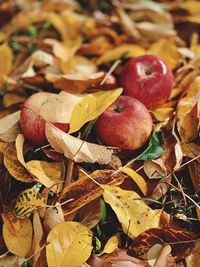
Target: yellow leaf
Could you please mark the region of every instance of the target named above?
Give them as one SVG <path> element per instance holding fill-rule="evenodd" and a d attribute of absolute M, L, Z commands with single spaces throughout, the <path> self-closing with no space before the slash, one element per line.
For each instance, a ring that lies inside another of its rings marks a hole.
<path fill-rule="evenodd" d="M 14 93 L 8 93 L 4 95 L 3 100 L 3 105 L 6 107 L 8 107 L 17 103 L 24 102 L 25 98 L 24 96 Z"/>
<path fill-rule="evenodd" d="M 138 186 L 144 195 L 148 194 L 147 193 L 147 186 L 146 182 L 143 177 L 136 172 L 132 169 L 128 167 L 126 167 L 122 169 L 122 172 L 126 174 L 131 177 Z"/>
<path fill-rule="evenodd" d="M 98 254 L 99 256 L 105 253 L 108 254 L 109 254 L 113 252 L 117 249 L 119 244 L 119 240 L 117 236 L 114 236 L 110 238 L 107 242 L 103 250 L 100 254 Z"/>
<path fill-rule="evenodd" d="M 151 45 L 148 51 L 148 53 L 159 57 L 172 69 L 174 69 L 178 66 L 179 66 L 182 60 L 181 54 L 180 54 L 176 45 L 169 39 L 163 39 L 160 39 Z"/>
<path fill-rule="evenodd" d="M 98 65 L 109 62 L 114 61 L 121 58 L 123 56 L 125 56 L 127 58 L 129 58 L 139 56 L 145 54 L 146 52 L 143 48 L 137 45 L 131 44 L 123 44 L 118 47 L 110 50 L 102 55 L 97 61 L 97 63 Z"/>
<path fill-rule="evenodd" d="M 173 108 L 168 107 L 164 107 L 162 108 L 158 108 L 152 111 L 153 114 L 155 118 L 159 121 L 167 121 L 165 120 L 169 119 L 170 116 L 173 110 Z"/>
<path fill-rule="evenodd" d="M 58 224 L 52 229 L 47 238 L 47 242 L 46 253 L 48 265 L 50 267 L 62 267 L 64 266 L 77 267 L 81 266 L 81 264 L 85 263 L 90 256 L 92 249 L 92 233 L 90 229 L 81 224 L 77 222 L 63 222 Z"/>
<path fill-rule="evenodd" d="M 32 213 L 36 211 L 39 206 L 43 206 L 45 205 L 43 200 L 41 198 L 40 194 L 39 194 L 37 186 L 35 186 L 33 187 L 25 190 L 20 193 L 16 201 L 16 203 L 13 211 L 16 217 L 21 218 L 29 217 Z"/>
<path fill-rule="evenodd" d="M 70 129 L 69 133 L 71 133 L 75 132 L 81 128 L 85 123 L 92 120 L 98 116 L 106 110 L 116 99 L 122 92 L 122 88 L 106 91 L 101 91 L 94 93 L 89 94 L 84 97 L 74 108 L 71 115 L 70 122 Z"/>
<path fill-rule="evenodd" d="M 32 242 L 32 226 L 31 222 L 29 218 L 20 219 L 16 218 L 11 212 L 6 214 L 2 214 L 3 223 L 3 237 L 7 247 L 9 251 L 16 255 L 21 257 L 25 257 L 27 255 L 31 248 Z"/>
<path fill-rule="evenodd" d="M 117 215 L 118 219 L 122 226 L 123 230 L 130 238 L 134 238 L 143 232 L 150 228 L 159 227 L 161 210 L 153 210 L 145 204 L 145 203 L 136 192 L 131 191 L 122 189 L 114 186 L 104 185 L 104 191 L 103 195 L 105 202 L 109 204 Z"/>
<path fill-rule="evenodd" d="M 4 80 L 11 70 L 12 66 L 13 58 L 12 50 L 11 49 L 5 42 L 4 44 L 0 45 L 0 63 L 1 61 L 0 68 L 0 81 Z"/>

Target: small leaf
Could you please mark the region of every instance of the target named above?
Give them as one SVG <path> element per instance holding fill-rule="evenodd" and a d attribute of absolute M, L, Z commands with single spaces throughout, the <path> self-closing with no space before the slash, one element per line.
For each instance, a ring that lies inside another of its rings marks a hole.
<path fill-rule="evenodd" d="M 117 249 L 119 244 L 119 240 L 117 236 L 114 236 L 110 238 L 107 242 L 103 250 L 99 255 L 99 256 L 106 253 L 107 254 L 109 254 L 113 252 Z"/>
<path fill-rule="evenodd" d="M 101 197 L 100 200 L 100 204 L 101 208 L 100 221 L 103 222 L 105 220 L 107 211 L 106 210 L 106 205 L 103 199 Z"/>
<path fill-rule="evenodd" d="M 122 92 L 122 88 L 106 91 L 101 91 L 94 93 L 89 94 L 80 101 L 74 108 L 71 115 L 70 122 L 70 128 L 69 133 L 71 133 L 75 132 L 81 128 L 85 123 L 94 119 L 97 117 L 107 109 L 116 99 Z"/>
<path fill-rule="evenodd" d="M 31 222 L 29 218 L 19 219 L 15 217 L 12 213 L 6 213 L 8 214 L 3 213 L 2 215 L 3 223 L 3 237 L 7 247 L 9 251 L 16 255 L 21 257 L 25 257 L 27 255 L 31 248 L 32 242 L 32 226 Z"/>
<path fill-rule="evenodd" d="M 81 266 L 90 256 L 92 249 L 92 233 L 90 229 L 77 222 L 62 222 L 57 225 L 52 229 L 47 238 L 46 254 L 47 258 L 48 266 L 55 267 L 61 267 L 65 266 L 76 267 Z"/>
<path fill-rule="evenodd" d="M 94 246 L 94 250 L 97 254 L 98 253 L 101 251 L 101 247 L 102 245 L 100 240 L 99 240 L 95 235 L 93 239 Z"/>
<path fill-rule="evenodd" d="M 148 147 L 147 148 L 142 154 L 137 157 L 137 160 L 148 160 L 155 159 L 159 157 L 165 153 L 165 148 L 163 148 L 163 137 L 162 132 L 157 132 L 153 133 L 151 140 Z"/>
<path fill-rule="evenodd" d="M 129 190 L 124 190 L 118 187 L 114 186 L 104 185 L 104 192 L 103 194 L 105 202 L 109 204 L 117 215 L 118 219 L 122 226 L 123 230 L 130 238 L 134 238 L 146 230 L 153 227 L 159 226 L 160 220 L 160 210 L 153 210 L 149 207 L 144 202 L 137 193 Z"/>
<path fill-rule="evenodd" d="M 37 210 L 38 206 L 42 206 L 45 205 L 43 200 L 42 200 L 40 195 L 38 191 L 35 186 L 30 189 L 27 189 L 21 192 L 16 201 L 15 207 L 13 211 L 16 217 L 23 218 L 28 217 L 34 212 Z"/>
<path fill-rule="evenodd" d="M 0 46 L 0 62 L 2 62 L 4 63 L 0 65 L 0 81 L 5 80 L 6 76 L 8 75 L 11 70 L 12 67 L 13 57 L 12 49 L 5 43 L 1 45 Z"/>
<path fill-rule="evenodd" d="M 128 167 L 124 167 L 126 168 L 122 168 L 122 172 L 126 174 L 133 179 L 133 180 L 138 186 L 144 195 L 148 194 L 147 193 L 147 186 L 146 182 L 143 177 L 136 172 L 132 169 Z"/>
<path fill-rule="evenodd" d="M 38 32 L 37 28 L 34 26 L 32 25 L 28 27 L 27 30 L 28 35 L 30 35 L 32 37 L 36 37 Z"/>

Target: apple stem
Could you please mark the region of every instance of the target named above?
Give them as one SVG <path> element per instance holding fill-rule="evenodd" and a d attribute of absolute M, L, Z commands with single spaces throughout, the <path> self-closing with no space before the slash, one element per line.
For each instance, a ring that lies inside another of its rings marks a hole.
<path fill-rule="evenodd" d="M 114 112 L 121 113 L 123 109 L 123 107 L 121 106 L 117 106 L 114 110 Z"/>

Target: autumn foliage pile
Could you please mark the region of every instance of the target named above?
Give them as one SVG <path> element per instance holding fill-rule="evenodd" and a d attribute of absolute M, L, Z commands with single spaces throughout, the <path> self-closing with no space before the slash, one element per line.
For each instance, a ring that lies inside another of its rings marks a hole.
<path fill-rule="evenodd" d="M 199 142 L 200 110 L 200 1 L 146 1 L 141 0 L 129 1 L 123 0 L 103 1 L 46 0 L 42 1 L 18 0 L 0 1 L 0 186 L 0 266 L 67 267 L 118 267 L 135 266 L 173 267 L 177 266 L 198 267 L 200 254 L 200 146 Z M 129 85 L 124 77 L 129 70 L 125 67 L 131 58 L 133 63 L 146 54 L 160 59 L 166 67 L 168 73 L 167 90 L 164 95 L 164 87 L 160 89 L 164 96 L 164 100 L 158 96 L 158 103 L 153 97 L 151 105 L 145 102 L 148 98 L 143 101 L 144 105 L 137 100 L 130 100 L 130 87 L 136 81 L 132 79 Z M 130 118 L 117 121 L 115 132 L 107 120 L 112 112 L 120 114 L 126 102 L 135 109 Z M 129 136 L 129 127 L 124 131 L 127 123 L 131 123 L 133 130 L 131 147 L 126 145 L 126 135 L 121 142 L 114 142 L 125 133 Z"/>

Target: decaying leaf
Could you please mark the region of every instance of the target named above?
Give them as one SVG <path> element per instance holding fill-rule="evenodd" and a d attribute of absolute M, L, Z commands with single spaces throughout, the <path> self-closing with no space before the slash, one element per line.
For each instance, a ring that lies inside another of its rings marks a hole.
<path fill-rule="evenodd" d="M 200 192 L 200 164 L 199 160 L 194 160 L 196 161 L 192 161 L 189 165 L 189 171 L 192 182 L 195 189 L 195 191 L 198 195 Z"/>
<path fill-rule="evenodd" d="M 142 259 L 147 259 L 147 253 L 152 246 L 156 244 L 166 244 L 164 245 L 170 244 L 172 249 L 172 254 L 175 260 L 179 260 L 183 259 L 188 255 L 190 254 L 194 246 L 194 241 L 196 238 L 195 234 L 186 230 L 179 228 L 169 227 L 166 227 L 162 228 L 153 228 L 146 231 L 142 233 L 134 240 L 132 244 L 129 248 L 129 253 L 134 256 L 136 256 Z M 183 241 L 188 241 L 186 242 Z"/>
<path fill-rule="evenodd" d="M 188 267 L 199 267 L 200 265 L 199 259 L 200 255 L 200 241 L 198 241 L 195 246 L 195 247 L 190 256 L 186 257 L 186 263 Z"/>
<path fill-rule="evenodd" d="M 146 262 L 138 259 L 127 254 L 127 251 L 124 249 L 119 249 L 119 248 L 114 251 L 114 252 L 110 254 L 106 254 L 100 257 L 96 254 L 92 254 L 92 255 L 88 261 L 89 266 L 94 267 L 112 267 L 114 263 L 114 267 L 150 267 L 150 265 Z"/>
<path fill-rule="evenodd" d="M 21 163 L 18 159 L 16 149 L 14 144 L 9 144 L 9 145 L 6 150 L 4 156 L 4 164 L 10 174 L 16 179 L 23 182 L 30 183 L 34 182 L 35 180 Z"/>
<path fill-rule="evenodd" d="M 192 141 L 196 138 L 197 138 L 199 129 L 199 119 L 200 117 L 198 108 L 198 104 L 200 92 L 200 77 L 198 76 L 193 82 L 190 86 L 187 92 L 187 95 L 179 101 L 177 108 L 177 118 L 178 120 L 177 125 L 179 133 L 183 142 L 187 142 Z"/>
<path fill-rule="evenodd" d="M 102 72 L 101 72 L 93 74 L 87 75 L 68 74 L 66 75 L 46 74 L 46 79 L 54 84 L 55 88 L 71 93 L 79 94 L 80 93 L 84 93 L 86 92 L 93 87 L 93 88 L 97 88 L 100 83 L 103 79 L 106 73 Z"/>
<path fill-rule="evenodd" d="M 34 212 L 36 211 L 38 207 L 42 206 L 46 205 L 45 204 L 40 195 L 39 191 L 40 187 L 37 186 L 37 183 L 34 187 L 25 190 L 20 193 L 16 201 L 16 203 L 13 211 L 15 216 L 19 218 L 23 218 L 28 217 Z"/>
<path fill-rule="evenodd" d="M 71 133 L 75 132 L 81 128 L 85 123 L 94 119 L 100 115 L 102 113 L 113 103 L 122 92 L 122 88 L 117 89 L 105 91 L 101 91 L 94 93 L 89 94 L 82 99 L 74 108 L 71 115 L 70 122 L 70 128 L 69 133 Z"/>
<path fill-rule="evenodd" d="M 55 208 L 47 208 L 44 215 L 44 225 L 47 232 L 48 233 L 58 224 L 65 221 L 64 218 L 63 212 L 61 207 L 58 203 Z"/>
<path fill-rule="evenodd" d="M 114 148 L 95 144 L 84 141 L 74 137 L 60 130 L 54 126 L 48 123 L 46 123 L 46 125 L 45 129 L 47 138 L 52 147 L 58 152 L 64 154 L 66 158 L 71 159 L 72 159 L 76 162 L 82 162 L 93 163 L 97 162 L 101 164 L 108 164 L 110 163 L 112 159 L 112 155 L 114 154 Z"/>
<path fill-rule="evenodd" d="M 15 140 L 17 136 L 21 131 L 19 125 L 20 111 L 18 111 L 16 112 L 11 114 L 4 117 L 0 119 L 0 140 L 4 141 L 5 142 L 11 142 L 15 141 Z"/>
<path fill-rule="evenodd" d="M 124 231 L 129 237 L 134 238 L 140 234 L 144 231 L 150 228 L 159 226 L 160 218 L 160 210 L 153 210 L 145 204 L 145 203 L 136 192 L 125 190 L 120 189 L 119 187 L 113 186 L 103 185 L 104 191 L 103 195 L 105 202 L 109 204 L 115 212 L 121 224 Z"/>
<path fill-rule="evenodd" d="M 57 267 L 69 266 L 72 267 L 77 267 L 87 261 L 90 256 L 92 249 L 92 233 L 88 228 L 81 224 L 77 222 L 62 222 L 57 225 L 52 229 L 47 238 L 47 244 L 46 251 L 48 266 Z M 80 253 L 77 255 L 77 251 Z"/>
<path fill-rule="evenodd" d="M 70 214 L 76 211 L 88 203 L 95 199 L 99 197 L 103 194 L 103 188 L 101 187 L 93 181 L 86 175 L 82 177 L 77 181 L 68 185 L 68 186 L 64 188 L 59 199 L 61 203 L 70 199 L 73 199 L 73 201 L 70 201 L 67 205 L 63 205 L 64 213 L 66 215 Z M 90 176 L 96 181 L 96 182 L 102 185 L 107 184 L 111 184 L 115 185 L 120 184 L 124 181 L 125 177 L 123 174 L 123 176 L 118 173 L 115 174 L 115 172 L 111 170 L 101 170 L 93 172 Z"/>
<path fill-rule="evenodd" d="M 29 252 L 31 248 L 32 242 L 32 226 L 31 222 L 29 218 L 19 219 L 15 217 L 12 213 L 4 213 L 2 214 L 3 224 L 3 237 L 7 247 L 9 251 L 16 255 L 21 257 L 25 257 Z"/>

